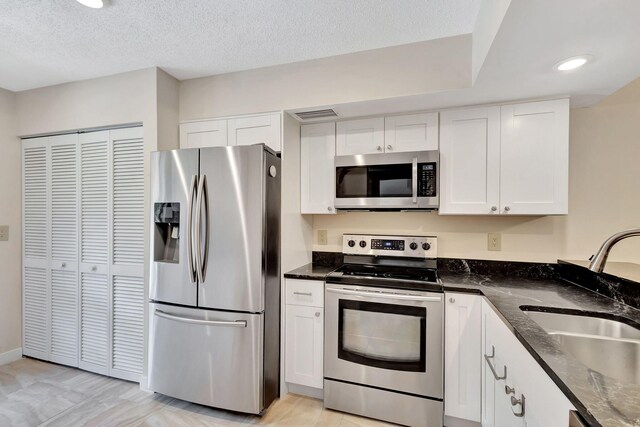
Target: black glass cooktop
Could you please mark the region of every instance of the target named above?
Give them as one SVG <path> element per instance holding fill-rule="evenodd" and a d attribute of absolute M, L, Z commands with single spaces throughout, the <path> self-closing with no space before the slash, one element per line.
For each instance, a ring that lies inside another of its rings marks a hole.
<path fill-rule="evenodd" d="M 426 268 L 406 267 L 352 264 L 345 264 L 328 275 L 327 282 L 358 284 L 375 286 L 418 289 L 435 286 L 440 286 L 436 269 Z"/>

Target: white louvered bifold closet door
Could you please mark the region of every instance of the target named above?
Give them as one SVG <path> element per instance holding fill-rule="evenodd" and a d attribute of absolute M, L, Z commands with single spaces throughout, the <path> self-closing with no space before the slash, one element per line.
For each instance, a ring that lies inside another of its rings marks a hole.
<path fill-rule="evenodd" d="M 144 267 L 145 227 L 144 215 L 145 207 L 144 181 L 145 159 L 142 127 L 110 130 L 112 153 L 112 198 L 113 202 L 112 217 L 112 233 L 113 239 L 111 273 L 112 295 L 112 345 L 110 375 L 129 380 L 139 381 L 144 365 L 144 333 L 145 305 Z"/>
<path fill-rule="evenodd" d="M 48 359 L 49 337 L 49 305 L 48 236 L 48 181 L 47 177 L 49 164 L 48 151 L 48 137 L 23 141 L 23 250 L 23 354 L 44 359 Z"/>
<path fill-rule="evenodd" d="M 84 369 L 106 375 L 109 367 L 110 307 L 109 288 L 109 257 L 110 209 L 109 184 L 110 180 L 109 155 L 109 131 L 100 131 L 81 134 L 79 138 L 80 174 L 80 332 L 80 345 L 79 366 Z"/>
<path fill-rule="evenodd" d="M 78 265 L 77 261 L 78 219 L 77 134 L 49 137 L 50 163 L 49 198 L 50 226 L 50 337 L 49 360 L 66 365 L 78 366 Z"/>

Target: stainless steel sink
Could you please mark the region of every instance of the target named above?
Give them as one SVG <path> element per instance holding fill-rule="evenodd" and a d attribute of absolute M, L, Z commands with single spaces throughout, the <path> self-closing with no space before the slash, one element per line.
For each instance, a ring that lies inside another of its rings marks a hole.
<path fill-rule="evenodd" d="M 526 314 L 558 342 L 563 350 L 569 353 L 579 360 L 592 370 L 624 382 L 630 382 L 640 385 L 640 329 L 619 321 L 597 317 L 550 312 L 530 311 L 523 308 Z"/>

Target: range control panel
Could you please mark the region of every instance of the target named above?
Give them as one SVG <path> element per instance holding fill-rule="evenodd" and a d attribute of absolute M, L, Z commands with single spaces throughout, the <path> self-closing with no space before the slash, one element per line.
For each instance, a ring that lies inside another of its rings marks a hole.
<path fill-rule="evenodd" d="M 437 237 L 431 236 L 393 236 L 371 235 L 345 234 L 343 237 L 343 253 L 350 255 L 396 256 L 401 257 L 426 258 L 437 258 Z"/>

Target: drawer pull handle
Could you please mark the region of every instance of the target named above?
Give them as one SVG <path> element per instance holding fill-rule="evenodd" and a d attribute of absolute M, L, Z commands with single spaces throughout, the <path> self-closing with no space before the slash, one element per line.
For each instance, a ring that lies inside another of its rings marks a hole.
<path fill-rule="evenodd" d="M 320 312 L 315 312 L 315 317 L 320 317 Z"/>
<path fill-rule="evenodd" d="M 155 315 L 166 319 L 176 321 L 207 326 L 215 326 L 232 327 L 247 328 L 247 321 L 243 320 L 229 321 L 209 320 L 186 317 L 174 315 L 155 309 Z"/>
<path fill-rule="evenodd" d="M 500 377 L 492 364 L 490 359 L 491 359 L 495 357 L 495 349 L 493 345 L 491 355 L 488 355 L 484 354 L 485 361 L 486 361 L 490 368 L 495 379 L 496 380 L 502 380 L 507 378 L 507 368 L 508 367 L 504 366 L 504 374 Z"/>
<path fill-rule="evenodd" d="M 505 394 L 509 395 L 510 394 L 515 394 L 515 388 L 513 388 L 507 385 L 505 385 Z"/>
<path fill-rule="evenodd" d="M 523 417 L 525 414 L 525 398 L 524 394 L 522 394 L 520 399 L 516 399 L 515 396 L 511 396 L 510 401 L 511 401 L 511 405 L 514 406 L 520 405 L 521 407 L 520 412 L 517 413 L 513 411 L 513 407 L 512 409 L 512 413 L 517 417 Z"/>
<path fill-rule="evenodd" d="M 293 294 L 295 295 L 308 296 L 312 296 L 312 293 L 310 292 L 302 292 L 294 291 Z"/>

